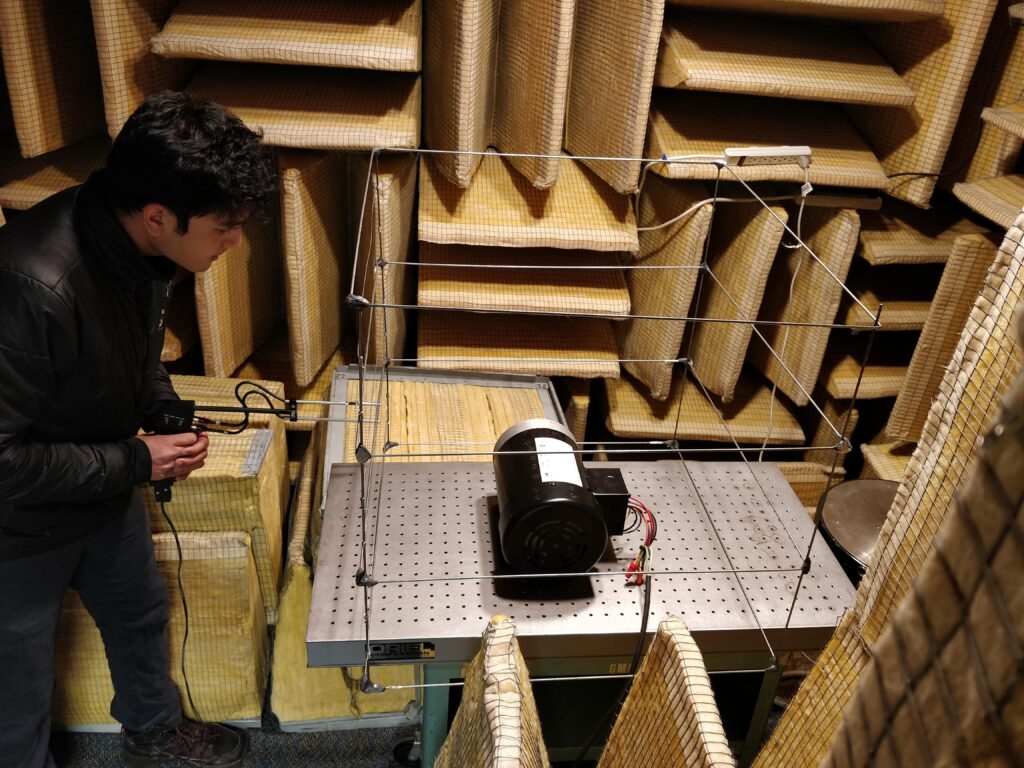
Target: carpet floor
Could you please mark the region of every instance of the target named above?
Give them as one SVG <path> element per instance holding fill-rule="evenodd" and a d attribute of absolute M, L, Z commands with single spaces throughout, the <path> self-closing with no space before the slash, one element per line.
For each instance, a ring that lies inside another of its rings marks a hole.
<path fill-rule="evenodd" d="M 242 765 L 246 768 L 262 768 L 296 766 L 309 768 L 402 768 L 393 757 L 393 748 L 399 741 L 414 737 L 416 729 L 413 725 L 399 728 L 388 728 L 298 733 L 275 732 L 255 729 L 250 731 L 251 751 Z M 59 768 L 114 768 L 123 764 L 120 759 L 120 734 L 107 734 L 54 732 L 51 741 L 51 751 Z"/>

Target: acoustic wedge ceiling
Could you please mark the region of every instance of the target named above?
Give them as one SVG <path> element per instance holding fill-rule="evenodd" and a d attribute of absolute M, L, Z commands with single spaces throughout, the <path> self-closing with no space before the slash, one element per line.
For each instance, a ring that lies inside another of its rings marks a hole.
<path fill-rule="evenodd" d="M 971 209 L 985 217 L 1003 229 L 1008 229 L 1013 223 L 1024 204 L 1024 175 L 1001 176 L 974 182 L 964 182 L 955 185 L 953 191 L 956 197 Z"/>
<path fill-rule="evenodd" d="M 341 157 L 333 153 L 293 150 L 278 153 L 281 206 L 281 234 L 284 268 L 285 293 L 294 380 L 302 387 L 307 387 L 340 343 L 343 326 L 343 298 L 349 287 L 345 283 L 347 243 L 346 210 L 346 166 Z"/>
<path fill-rule="evenodd" d="M 852 344 L 842 338 L 838 344 L 834 336 L 821 370 L 820 379 L 829 395 L 836 400 L 850 400 L 856 394 L 858 400 L 876 399 L 897 396 L 903 386 L 914 343 L 903 339 L 892 345 L 884 345 L 882 336 L 877 336 L 868 363 L 861 376 L 864 343 Z M 849 334 L 848 330 L 835 333 Z"/>
<path fill-rule="evenodd" d="M 419 0 L 379 0 L 370 4 L 353 0 L 304 0 L 300 2 L 285 0 L 184 0 L 176 4 L 169 19 L 152 41 L 152 51 L 164 57 L 241 61 L 415 72 L 420 70 L 420 40 L 421 8 Z"/>
<path fill-rule="evenodd" d="M 441 245 L 425 242 L 420 244 L 418 305 L 477 310 L 524 310 L 553 313 L 590 313 L 627 316 L 631 301 L 621 269 L 617 269 L 619 254 L 559 249 L 490 248 L 478 246 Z"/>
<path fill-rule="evenodd" d="M 689 315 L 713 214 L 707 186 L 699 182 L 670 181 L 652 175 L 647 178 L 639 199 L 640 235 L 640 251 L 626 273 L 634 318 L 615 326 L 624 368 L 649 388 L 651 396 L 658 401 L 669 397 L 673 373 L 687 323 L 684 319 Z M 688 210 L 703 201 L 690 215 L 666 225 L 682 211 Z"/>
<path fill-rule="evenodd" d="M 886 189 L 890 195 L 922 207 L 928 205 L 951 143 L 959 114 L 996 5 L 996 0 L 946 0 L 942 16 L 911 23 L 867 25 L 864 29 L 873 46 L 916 94 L 913 106 L 907 109 L 887 110 L 849 104 L 847 110 L 862 135 L 875 152 L 890 177 Z"/>
<path fill-rule="evenodd" d="M 655 74 L 655 84 L 662 87 L 714 91 L 795 99 L 901 107 L 914 104 L 914 91 L 877 52 L 856 27 L 818 24 L 790 19 L 691 12 L 666 12 L 662 45 Z"/>
<path fill-rule="evenodd" d="M 757 317 L 765 291 L 770 271 L 785 230 L 788 211 L 781 207 L 767 208 L 758 203 L 722 204 L 717 210 L 711 228 L 706 271 L 703 275 L 695 316 L 707 319 L 693 323 L 689 341 L 684 342 L 683 352 L 692 358 L 693 371 L 705 387 L 719 396 L 727 403 L 732 399 L 753 333 L 753 322 Z"/>
<path fill-rule="evenodd" d="M 805 176 L 813 185 L 882 189 L 887 184 L 886 173 L 839 105 L 709 93 L 656 91 L 652 100 L 646 157 L 683 158 L 683 162 L 654 163 L 650 170 L 667 177 L 712 180 L 720 173 L 712 161 L 730 147 L 804 145 L 811 147 L 813 153 Z M 778 181 L 803 183 L 806 171 L 796 163 L 731 167 L 721 172 L 721 178 L 728 180 L 737 177 L 746 181 Z"/>
<path fill-rule="evenodd" d="M 0 4 L 0 49 L 16 134 L 24 157 L 32 157 L 63 148 L 101 133 L 104 127 L 102 95 L 88 0 L 9 0 Z"/>
<path fill-rule="evenodd" d="M 104 135 L 31 159 L 23 158 L 14 142 L 0 141 L 0 206 L 12 210 L 25 210 L 58 192 L 83 183 L 93 171 L 103 166 L 110 147 L 110 141 Z"/>
<path fill-rule="evenodd" d="M 987 122 L 1018 138 L 1024 139 L 1024 102 L 1015 102 L 1001 107 L 988 107 L 982 113 L 982 119 Z"/>
<path fill-rule="evenodd" d="M 767 438 L 769 445 L 798 445 L 804 442 L 804 434 L 788 404 L 777 397 L 773 406 L 770 387 L 758 382 L 756 376 L 742 379 L 737 387 L 734 400 L 727 406 L 708 398 L 691 376 L 685 380 L 681 372 L 675 379 L 671 394 L 666 400 L 655 400 L 645 393 L 646 388 L 629 377 L 606 381 L 607 401 L 606 427 L 617 437 L 673 440 L 706 441 L 723 443 L 760 444 Z"/>
<path fill-rule="evenodd" d="M 894 264 L 946 263 L 955 241 L 961 234 L 979 234 L 987 231 L 964 216 L 962 210 L 951 205 L 936 206 L 926 211 L 897 200 L 886 200 L 883 209 L 877 212 L 866 211 L 861 214 L 860 255 L 868 263 L 876 266 Z"/>
<path fill-rule="evenodd" d="M 915 20 L 941 14 L 946 0 L 668 0 L 670 5 L 700 8 L 712 10 L 791 15 L 857 21 L 868 23 Z"/>
<path fill-rule="evenodd" d="M 654 74 L 664 12 L 664 0 L 617 0 L 613 2 L 577 2 L 565 131 L 565 149 L 577 156 L 636 158 L 628 161 L 582 160 L 618 192 L 629 193 L 636 190 L 641 166 Z"/>
<path fill-rule="evenodd" d="M 780 248 L 769 275 L 768 287 L 758 316 L 758 320 L 785 323 L 828 324 L 834 322 L 843 294 L 843 286 L 856 248 L 859 217 L 854 210 L 817 208 L 803 210 L 801 238 L 815 254 L 815 259 L 803 248 Z M 813 326 L 760 325 L 760 336 L 751 340 L 749 359 L 760 370 L 794 403 L 801 406 L 808 404 L 824 357 L 829 335 L 829 327 Z M 794 223 L 799 217 L 795 210 L 797 204 L 789 204 L 789 220 Z M 866 325 L 866 318 L 862 317 L 857 322 Z"/>
<path fill-rule="evenodd" d="M 271 145 L 301 148 L 336 150 L 369 150 L 377 147 L 416 148 L 420 140 L 420 82 L 417 74 L 361 71 L 357 78 L 348 70 L 316 67 L 208 62 L 202 66 L 187 87 L 191 94 L 226 106 L 253 129 L 262 131 L 264 142 Z"/>
<path fill-rule="evenodd" d="M 92 13 L 108 134 L 115 138 L 124 123 L 147 95 L 165 89 L 180 89 L 185 85 L 195 65 L 193 61 L 164 58 L 153 53 L 149 42 L 160 30 L 172 13 L 177 0 L 91 0 Z"/>
<path fill-rule="evenodd" d="M 449 182 L 432 158 L 428 157 L 420 164 L 419 240 L 443 244 L 580 249 L 637 253 L 638 245 L 635 218 L 630 198 L 615 192 L 577 161 L 567 157 L 560 161 L 559 182 L 548 190 L 538 189 L 531 185 L 503 158 L 492 152 L 485 156 L 471 186 L 466 190 Z"/>
<path fill-rule="evenodd" d="M 933 401 L 971 310 L 981 291 L 987 272 L 995 260 L 997 244 L 991 236 L 975 234 L 958 237 L 930 306 L 920 337 L 909 365 L 906 380 L 889 415 L 885 433 L 887 438 L 915 442 L 919 439 Z"/>
<path fill-rule="evenodd" d="M 424 368 L 564 376 L 580 378 L 617 378 L 619 374 L 618 356 L 610 321 L 590 318 L 557 318 L 525 315 L 517 316 L 436 311 L 428 310 L 419 312 L 417 365 Z"/>

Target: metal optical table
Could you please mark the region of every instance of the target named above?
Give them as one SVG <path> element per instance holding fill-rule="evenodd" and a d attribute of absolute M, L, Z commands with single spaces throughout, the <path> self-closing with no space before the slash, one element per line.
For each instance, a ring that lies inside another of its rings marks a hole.
<path fill-rule="evenodd" d="M 369 573 L 377 583 L 371 590 L 369 618 L 370 647 L 373 663 L 424 663 L 425 683 L 444 683 L 461 678 L 461 666 L 479 650 L 482 631 L 492 615 L 505 614 L 515 619 L 520 646 L 538 686 L 540 677 L 621 674 L 629 669 L 641 626 L 643 591 L 618 575 L 600 576 L 601 572 L 624 571 L 640 542 L 640 533 L 612 538 L 613 558 L 609 551 L 591 574 L 569 588 L 548 581 L 492 578 L 502 565 L 495 556 L 494 479 L 491 462 L 386 463 L 379 501 L 368 515 Z M 667 614 L 681 614 L 701 650 L 710 673 L 746 670 L 764 673 L 751 724 L 740 751 L 741 764 L 753 759 L 781 671 L 774 663 L 780 652 L 822 648 L 845 610 L 854 604 L 854 589 L 822 537 L 817 538 L 795 604 L 793 598 L 814 525 L 775 464 L 674 461 L 616 462 L 602 465 L 620 467 L 629 491 L 649 505 L 658 518 L 648 637 Z M 363 588 L 356 585 L 362 538 L 358 465 L 339 464 L 331 468 L 307 632 L 307 653 L 310 666 L 356 666 L 364 663 L 366 635 Z M 424 691 L 422 766 L 430 767 L 447 730 L 449 687 L 442 685 Z M 571 759 L 572 755 L 551 755 L 552 759 Z"/>

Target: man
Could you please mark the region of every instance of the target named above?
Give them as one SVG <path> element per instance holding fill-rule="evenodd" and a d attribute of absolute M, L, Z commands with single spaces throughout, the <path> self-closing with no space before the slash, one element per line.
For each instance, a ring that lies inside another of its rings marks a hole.
<path fill-rule="evenodd" d="M 0 229 L 0 733 L 0 766 L 53 766 L 48 750 L 56 630 L 64 591 L 74 587 L 101 630 L 115 691 L 110 713 L 123 725 L 123 755 L 130 766 L 156 765 L 168 758 L 215 766 L 238 765 L 248 747 L 245 733 L 228 727 L 182 720 L 179 692 L 170 680 L 166 633 L 168 594 L 155 565 L 149 521 L 135 486 L 148 481 L 184 477 L 203 465 L 209 444 L 204 434 L 136 435 L 176 395 L 160 362 L 165 314 L 175 271 L 201 272 L 241 240 L 240 227 L 249 215 L 266 216 L 276 197 L 274 166 L 259 137 L 221 107 L 196 102 L 184 93 L 161 92 L 148 98 L 127 122 L 112 147 L 105 168 L 93 174 L 83 186 L 53 195 Z"/>

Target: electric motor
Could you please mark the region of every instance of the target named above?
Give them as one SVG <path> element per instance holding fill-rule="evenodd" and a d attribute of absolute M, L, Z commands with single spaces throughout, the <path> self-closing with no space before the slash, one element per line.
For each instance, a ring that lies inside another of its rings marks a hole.
<path fill-rule="evenodd" d="M 499 535 L 503 557 L 513 570 L 523 573 L 582 573 L 594 566 L 600 558 L 608 543 L 608 531 L 601 507 L 594 495 L 576 443 L 571 433 L 559 423 L 543 419 L 531 419 L 514 424 L 500 436 L 495 446 L 493 460 L 496 478 L 499 510 Z"/>

